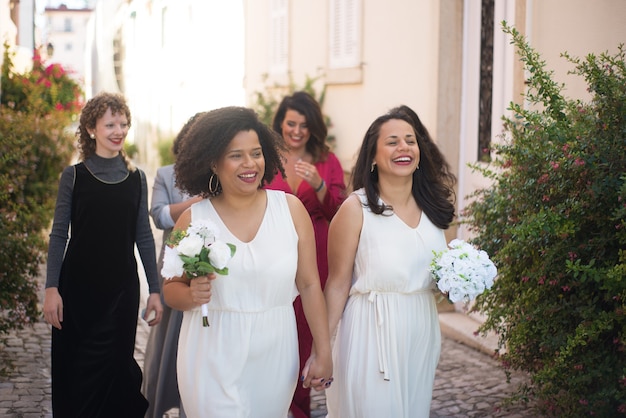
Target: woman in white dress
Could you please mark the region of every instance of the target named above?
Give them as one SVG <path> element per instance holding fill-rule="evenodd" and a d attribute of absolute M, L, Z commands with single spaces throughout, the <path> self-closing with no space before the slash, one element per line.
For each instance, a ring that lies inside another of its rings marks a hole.
<path fill-rule="evenodd" d="M 175 168 L 177 184 L 185 193 L 207 197 L 181 214 L 173 230 L 185 230 L 194 220 L 209 219 L 220 228 L 220 240 L 236 244 L 236 253 L 228 264 L 229 274 L 224 276 L 212 274 L 190 280 L 186 277 L 176 277 L 164 283 L 165 302 L 173 308 L 184 311 L 179 340 L 177 367 L 179 389 L 185 413 L 191 418 L 228 417 L 286 417 L 297 382 L 321 390 L 333 378 L 326 308 L 316 264 L 314 231 L 307 211 L 297 198 L 278 191 L 267 191 L 260 188 L 276 175 L 284 174 L 275 134 L 259 121 L 252 110 L 240 107 L 228 107 L 207 112 L 192 125 L 180 148 Z M 305 314 L 314 338 L 312 353 L 300 374 L 295 316 L 292 303 L 299 292 L 302 298 Z M 203 327 L 200 306 L 206 302 L 209 307 L 209 327 Z"/>
<path fill-rule="evenodd" d="M 333 349 L 334 383 L 327 391 L 328 418 L 428 417 L 435 373 L 440 353 L 441 338 L 434 292 L 435 287 L 428 270 L 434 252 L 447 248 L 444 232 L 454 218 L 453 189 L 455 179 L 443 157 L 416 115 L 409 107 L 401 106 L 376 119 L 366 133 L 353 173 L 353 192 L 344 203 L 331 223 L 329 233 L 329 276 L 325 290 L 331 335 L 337 332 Z"/>

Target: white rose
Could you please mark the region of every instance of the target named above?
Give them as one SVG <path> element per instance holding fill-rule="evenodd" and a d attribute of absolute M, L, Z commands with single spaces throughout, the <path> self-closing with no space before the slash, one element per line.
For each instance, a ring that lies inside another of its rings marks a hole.
<path fill-rule="evenodd" d="M 211 265 L 218 269 L 223 269 L 227 264 L 231 257 L 231 249 L 225 242 L 217 241 L 210 245 L 209 258 Z"/>
<path fill-rule="evenodd" d="M 196 235 L 203 238 L 206 244 L 210 244 L 216 241 L 218 237 L 218 229 L 215 223 L 208 219 L 203 219 L 192 222 L 187 231 L 188 231 L 189 235 Z"/>
<path fill-rule="evenodd" d="M 202 248 L 204 243 L 202 238 L 196 235 L 189 235 L 181 240 L 177 246 L 178 252 L 184 255 L 191 257 L 197 256 L 200 252 Z"/>
<path fill-rule="evenodd" d="M 183 267 L 183 262 L 180 258 L 178 252 L 174 249 L 166 245 L 164 256 L 162 269 L 161 274 L 164 278 L 169 279 L 182 276 L 184 272 Z"/>

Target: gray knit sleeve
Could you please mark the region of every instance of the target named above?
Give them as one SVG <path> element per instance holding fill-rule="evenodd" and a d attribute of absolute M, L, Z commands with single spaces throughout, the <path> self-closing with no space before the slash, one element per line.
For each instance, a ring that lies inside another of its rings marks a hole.
<path fill-rule="evenodd" d="M 64 255 L 68 240 L 68 234 L 71 217 L 72 195 L 75 177 L 75 166 L 69 166 L 64 169 L 60 178 L 52 228 L 49 237 L 49 243 L 47 261 L 47 265 L 46 288 L 59 286 L 60 274 L 63 261 Z"/>
<path fill-rule="evenodd" d="M 150 293 L 159 293 L 160 289 L 156 258 L 156 251 L 154 238 L 149 219 L 148 200 L 147 193 L 148 195 L 147 183 L 145 175 L 139 168 L 141 178 L 141 197 L 137 222 L 136 237 L 136 243 L 146 276 Z"/>

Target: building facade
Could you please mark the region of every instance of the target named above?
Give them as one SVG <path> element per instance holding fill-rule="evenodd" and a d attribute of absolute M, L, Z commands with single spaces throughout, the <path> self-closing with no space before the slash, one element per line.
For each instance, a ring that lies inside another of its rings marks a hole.
<path fill-rule="evenodd" d="M 67 70 L 69 75 L 77 81 L 79 85 L 84 86 L 85 78 L 86 36 L 87 25 L 93 10 L 89 8 L 72 8 L 60 3 L 59 7 L 45 7 L 44 14 L 45 23 L 43 24 L 42 39 L 43 53 L 48 63 L 59 63 Z"/>
<path fill-rule="evenodd" d="M 35 0 L 0 0 L 0 40 L 2 45 L 7 44 L 11 52 L 15 54 L 13 58 L 14 70 L 17 72 L 24 72 L 28 70 L 32 67 L 32 63 L 33 51 L 35 47 L 35 27 L 34 23 L 35 9 Z M 4 47 L 0 59 L 0 66 L 3 61 Z"/>
<path fill-rule="evenodd" d="M 619 0 L 411 0 L 330 0 L 311 2 L 295 0 L 244 0 L 246 32 L 245 83 L 247 103 L 254 103 L 255 93 L 271 86 L 286 86 L 292 81 L 300 85 L 309 77 L 319 77 L 318 84 L 327 86 L 323 110 L 332 120 L 331 134 L 336 138 L 336 152 L 346 171 L 351 169 L 366 129 L 375 117 L 400 104 L 407 104 L 416 110 L 458 176 L 457 204 L 459 213 L 466 204 L 466 197 L 477 188 L 487 185 L 484 179 L 469 168 L 468 164 L 487 160 L 491 157 L 486 151 L 491 141 L 498 141 L 502 131 L 502 119 L 511 101 L 520 101 L 524 86 L 525 75 L 507 36 L 500 30 L 503 20 L 524 34 L 554 72 L 556 81 L 566 83 L 565 95 L 586 99 L 585 82 L 567 74 L 573 67 L 559 55 L 566 51 L 575 56 L 616 50 L 618 45 L 626 41 L 626 2 Z M 451 228 L 448 238 L 467 236 L 466 230 Z"/>
<path fill-rule="evenodd" d="M 133 116 L 133 125 L 128 140 L 137 144 L 139 161 L 149 172 L 159 166 L 158 143 L 173 139 L 185 122 L 195 113 L 223 106 L 244 104 L 243 75 L 243 20 L 242 3 L 238 1 L 194 0 L 97 0 L 87 34 L 88 50 L 87 88 L 89 96 L 103 90 L 123 93 L 128 100 Z"/>

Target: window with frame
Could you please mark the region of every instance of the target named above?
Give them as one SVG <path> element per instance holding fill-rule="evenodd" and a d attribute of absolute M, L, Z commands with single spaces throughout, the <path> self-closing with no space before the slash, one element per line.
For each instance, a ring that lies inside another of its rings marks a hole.
<path fill-rule="evenodd" d="M 270 59 L 269 66 L 269 70 L 270 74 L 279 75 L 288 73 L 288 4 L 287 0 L 271 0 L 270 9 L 270 38 L 269 55 Z"/>
<path fill-rule="evenodd" d="M 358 67 L 361 63 L 361 0 L 330 0 L 329 32 L 329 69 L 335 69 Z"/>

